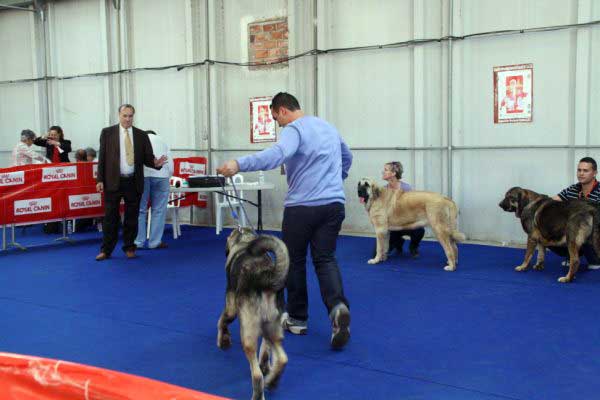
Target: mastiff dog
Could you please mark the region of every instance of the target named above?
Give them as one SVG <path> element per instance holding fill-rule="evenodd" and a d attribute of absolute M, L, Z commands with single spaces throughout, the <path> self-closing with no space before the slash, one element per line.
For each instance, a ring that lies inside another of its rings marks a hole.
<path fill-rule="evenodd" d="M 458 253 L 457 242 L 465 240 L 465 236 L 457 230 L 458 207 L 452 200 L 437 193 L 421 191 L 415 191 L 405 192 L 378 186 L 372 179 L 364 178 L 358 182 L 358 195 L 367 210 L 370 221 L 375 229 L 377 244 L 377 252 L 375 258 L 368 260 L 369 264 L 379 263 L 387 258 L 389 242 L 389 231 L 410 229 L 414 229 L 426 226 L 431 226 L 433 232 L 443 249 L 447 258 L 447 265 L 443 268 L 447 271 L 455 271 L 458 261 Z"/>
<path fill-rule="evenodd" d="M 240 337 L 243 350 L 250 364 L 253 391 L 252 400 L 264 400 L 264 388 L 275 388 L 288 361 L 288 359 L 282 345 L 283 331 L 280 321 L 283 305 L 277 302 L 277 292 L 284 288 L 289 268 L 289 257 L 286 245 L 278 238 L 268 235 L 257 235 L 248 228 L 239 228 L 231 233 L 227 240 L 226 249 L 226 273 L 227 283 L 225 297 L 225 307 L 218 321 L 217 347 L 224 349 L 231 347 L 231 335 L 228 327 L 239 315 L 240 327 Z M 258 359 L 257 358 L 258 339 L 262 338 Z"/>
<path fill-rule="evenodd" d="M 562 283 L 570 282 L 574 279 L 579 266 L 579 249 L 590 238 L 595 250 L 600 255 L 599 209 L 594 205 L 584 200 L 574 200 L 566 202 L 557 201 L 547 196 L 519 187 L 513 187 L 507 191 L 499 205 L 505 212 L 514 212 L 517 218 L 521 219 L 521 224 L 527 236 L 527 247 L 524 260 L 521 265 L 516 267 L 515 271 L 525 271 L 528 267 L 534 252 L 537 247 L 537 260 L 533 268 L 541 271 L 544 267 L 545 247 L 550 246 L 566 246 L 569 253 L 569 270 L 566 276 L 561 277 L 557 280 Z"/>

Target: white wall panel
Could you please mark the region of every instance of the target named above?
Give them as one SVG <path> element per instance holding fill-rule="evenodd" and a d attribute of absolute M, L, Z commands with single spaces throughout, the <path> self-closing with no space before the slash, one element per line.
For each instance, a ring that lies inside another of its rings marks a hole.
<path fill-rule="evenodd" d="M 407 48 L 326 55 L 320 59 L 320 103 L 321 115 L 335 125 L 351 146 L 367 147 L 388 146 L 407 146 L 411 144 L 413 125 L 412 50 Z"/>
<path fill-rule="evenodd" d="M 600 26 L 591 29 L 590 36 L 591 36 L 589 49 L 590 53 L 589 66 L 589 93 L 590 95 L 588 113 L 582 117 L 584 118 L 588 117 L 587 144 L 600 145 Z M 600 19 L 600 2 L 595 2 L 594 15 L 595 19 Z"/>
<path fill-rule="evenodd" d="M 188 0 L 129 0 L 126 7 L 131 16 L 127 27 L 129 32 L 129 43 L 131 50 L 129 63 L 130 67 L 148 67 L 179 64 L 192 61 L 188 51 L 190 38 L 187 33 L 189 19 L 187 17 L 191 11 Z"/>
<path fill-rule="evenodd" d="M 106 22 L 104 18 L 105 2 L 101 0 L 65 0 L 51 3 L 49 7 L 49 36 L 50 50 L 48 55 L 50 63 L 50 75 L 66 76 L 107 71 L 106 36 Z"/>
<path fill-rule="evenodd" d="M 507 0 L 500 2 L 496 0 L 454 0 L 455 12 L 461 14 L 464 25 L 463 31 L 458 33 L 462 35 L 500 30 L 509 30 L 568 24 L 576 22 L 578 0 Z"/>
<path fill-rule="evenodd" d="M 412 24 L 413 6 L 413 0 L 382 0 L 374 2 L 359 0 L 326 0 L 320 2 L 319 16 L 321 17 L 319 27 L 324 32 L 320 36 L 319 47 L 324 49 L 329 48 L 341 48 L 379 44 L 385 44 L 409 40 L 413 38 Z"/>
<path fill-rule="evenodd" d="M 58 125 L 62 127 L 66 138 L 72 141 L 73 152 L 79 148 L 92 147 L 98 149 L 101 129 L 111 124 L 107 116 L 112 113 L 116 118 L 117 110 L 108 109 L 105 91 L 106 77 L 74 79 L 52 82 L 51 89 L 53 96 L 51 115 L 50 125 Z M 74 152 L 69 157 L 74 161 Z M 45 126 L 43 133 L 47 130 Z"/>
<path fill-rule="evenodd" d="M 35 109 L 34 105 L 36 101 L 37 88 L 41 83 L 20 83 L 0 86 L 0 113 L 1 139 L 0 151 L 10 151 L 20 140 L 20 132 L 24 129 L 30 129 L 39 134 L 40 129 L 46 129 L 40 126 L 38 120 L 35 116 Z"/>
<path fill-rule="evenodd" d="M 32 12 L 16 11 L 11 10 L 0 12 L 0 81 L 9 80 L 27 79 L 37 77 L 35 73 L 34 66 L 36 62 L 35 49 L 34 20 L 34 16 Z"/>
<path fill-rule="evenodd" d="M 134 92 L 133 98 L 136 109 L 135 125 L 142 129 L 154 130 L 164 137 L 172 148 L 194 148 L 195 142 L 194 111 L 189 100 L 194 98 L 194 86 L 189 84 L 193 71 L 189 70 L 178 71 L 171 69 L 166 71 L 149 71 L 141 72 L 132 77 Z"/>

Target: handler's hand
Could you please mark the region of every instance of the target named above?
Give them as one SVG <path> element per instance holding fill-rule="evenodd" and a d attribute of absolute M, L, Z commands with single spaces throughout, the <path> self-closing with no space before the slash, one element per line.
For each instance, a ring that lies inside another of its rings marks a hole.
<path fill-rule="evenodd" d="M 229 160 L 224 163 L 221 167 L 217 168 L 217 173 L 221 174 L 226 177 L 230 177 L 234 175 L 238 172 L 239 172 L 239 165 L 237 161 L 235 160 Z"/>
<path fill-rule="evenodd" d="M 157 159 L 155 157 L 154 162 L 155 167 L 160 167 L 164 165 L 167 161 L 168 159 L 166 155 L 164 155 Z"/>
<path fill-rule="evenodd" d="M 102 191 L 103 193 L 103 182 L 98 182 L 96 186 L 97 191 L 101 193 Z"/>

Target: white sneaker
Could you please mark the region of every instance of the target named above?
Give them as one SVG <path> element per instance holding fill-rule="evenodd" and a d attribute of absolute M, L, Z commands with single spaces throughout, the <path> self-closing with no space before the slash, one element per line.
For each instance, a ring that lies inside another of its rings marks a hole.
<path fill-rule="evenodd" d="M 307 322 L 294 319 L 289 316 L 288 312 L 284 312 L 281 316 L 281 324 L 283 328 L 293 334 L 298 335 L 307 335 Z"/>
<path fill-rule="evenodd" d="M 590 270 L 596 270 L 600 269 L 600 264 L 588 264 L 587 268 Z"/>
<path fill-rule="evenodd" d="M 564 267 L 568 267 L 570 266 L 569 261 L 570 260 L 565 260 L 561 262 L 561 265 Z"/>

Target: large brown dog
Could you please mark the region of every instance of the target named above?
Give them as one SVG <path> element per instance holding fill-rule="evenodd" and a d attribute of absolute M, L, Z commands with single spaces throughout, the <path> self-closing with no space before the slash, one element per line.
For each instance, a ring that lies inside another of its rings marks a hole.
<path fill-rule="evenodd" d="M 377 253 L 374 259 L 368 260 L 369 264 L 374 264 L 386 260 L 389 242 L 389 231 L 396 230 L 414 229 L 430 225 L 434 234 L 442 246 L 447 258 L 447 265 L 443 268 L 447 271 L 455 271 L 458 260 L 458 251 L 456 243 L 465 239 L 464 235 L 457 230 L 457 224 L 458 208 L 452 200 L 437 193 L 421 191 L 414 191 L 406 192 L 380 187 L 370 178 L 362 178 L 358 184 L 358 195 L 364 203 L 371 222 L 375 229 L 377 241 Z"/>
<path fill-rule="evenodd" d="M 547 196 L 519 187 L 513 187 L 507 191 L 504 198 L 498 205 L 505 211 L 512 212 L 521 220 L 522 227 L 527 234 L 527 248 L 524 261 L 514 269 L 518 271 L 525 271 L 528 267 L 536 247 L 538 251 L 536 263 L 532 269 L 542 270 L 544 266 L 545 250 L 546 246 L 567 246 L 569 253 L 569 270 L 566 276 L 561 277 L 557 280 L 563 283 L 570 282 L 574 279 L 579 266 L 579 248 L 590 238 L 596 252 L 600 255 L 600 234 L 598 225 L 600 221 L 598 208 L 590 203 L 582 200 L 574 200 L 566 202 L 556 201 Z"/>
<path fill-rule="evenodd" d="M 239 315 L 241 340 L 244 352 L 250 364 L 253 390 L 252 400 L 264 400 L 264 387 L 273 388 L 277 385 L 288 359 L 282 345 L 283 331 L 280 321 L 282 304 L 277 304 L 276 293 L 285 286 L 289 265 L 289 257 L 287 248 L 283 242 L 274 236 L 266 235 L 257 236 L 248 228 L 241 228 L 232 232 L 227 240 L 226 251 L 227 255 L 226 268 L 227 282 L 225 307 L 219 319 L 217 345 L 224 350 L 231 346 L 231 335 L 227 326 Z M 258 359 L 257 354 L 258 339 L 262 336 L 263 340 L 261 344 Z M 269 251 L 274 255 L 274 259 L 268 255 Z"/>

